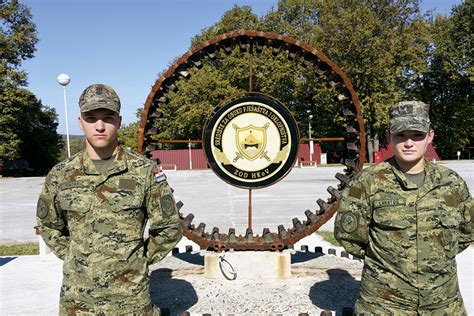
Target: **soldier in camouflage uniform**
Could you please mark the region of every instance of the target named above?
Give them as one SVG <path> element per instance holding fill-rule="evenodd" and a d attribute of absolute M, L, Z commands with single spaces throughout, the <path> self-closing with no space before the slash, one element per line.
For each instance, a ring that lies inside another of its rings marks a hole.
<path fill-rule="evenodd" d="M 389 111 L 390 121 L 389 136 L 394 154 L 389 160 L 365 169 L 355 176 L 350 186 L 344 190 L 340 206 L 335 222 L 335 236 L 347 251 L 364 260 L 360 292 L 354 311 L 358 315 L 467 315 L 458 286 L 455 256 L 468 247 L 473 240 L 473 202 L 465 182 L 452 170 L 425 160 L 424 155 L 434 136 L 429 119 L 429 106 L 421 102 L 411 101 L 396 103 Z"/>
<path fill-rule="evenodd" d="M 156 176 L 159 171 L 155 163 L 118 145 L 117 134 L 121 122 L 119 98 L 113 89 L 103 84 L 94 84 L 85 89 L 79 100 L 81 114 L 78 119 L 85 136 L 86 149 L 54 167 L 47 177 L 37 205 L 37 220 L 42 237 L 48 246 L 63 262 L 63 282 L 60 295 L 60 315 L 150 315 L 159 313 L 159 309 L 150 304 L 148 266 L 161 260 L 180 240 L 182 231 L 172 191 L 163 175 Z M 147 221 L 150 225 L 148 238 L 143 237 Z"/>

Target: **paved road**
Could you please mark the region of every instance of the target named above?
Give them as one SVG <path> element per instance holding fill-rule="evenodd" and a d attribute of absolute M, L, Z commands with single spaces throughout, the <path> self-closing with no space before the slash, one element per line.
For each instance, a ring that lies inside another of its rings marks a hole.
<path fill-rule="evenodd" d="M 337 172 L 343 172 L 343 166 L 339 167 L 295 168 L 284 179 L 273 186 L 252 191 L 252 227 L 255 233 L 261 233 L 266 226 L 274 232 L 279 224 L 283 224 L 287 228 L 292 226 L 292 218 L 297 217 L 301 220 L 305 219 L 304 211 L 308 209 L 313 210 L 318 209 L 317 198 L 326 200 L 330 194 L 326 191 L 328 186 L 336 187 L 339 182 L 334 176 Z M 197 225 L 201 222 L 205 222 L 209 231 L 214 226 L 219 227 L 221 231 L 225 232 L 231 227 L 236 228 L 236 234 L 244 234 L 248 224 L 248 190 L 236 188 L 223 182 L 209 170 L 197 170 L 195 171 L 167 171 L 168 181 L 175 191 L 176 200 L 180 200 L 185 204 L 181 210 L 186 215 L 192 212 L 195 217 L 193 223 Z M 32 241 L 37 240 L 34 233 L 36 201 L 44 181 L 43 176 L 36 178 L 0 178 L 0 243 Z M 451 161 L 442 163 L 458 172 L 467 182 L 471 192 L 474 196 L 474 161 Z M 319 229 L 333 231 L 333 219 Z"/>

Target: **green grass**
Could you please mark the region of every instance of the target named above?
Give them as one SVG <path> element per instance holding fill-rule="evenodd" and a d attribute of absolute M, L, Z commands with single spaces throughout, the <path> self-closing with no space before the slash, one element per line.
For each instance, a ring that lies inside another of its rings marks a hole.
<path fill-rule="evenodd" d="M 4 244 L 0 245 L 0 256 L 6 256 L 27 255 L 38 255 L 39 253 L 39 248 L 38 243 L 34 242 L 28 242 L 26 243 Z"/>
<path fill-rule="evenodd" d="M 317 231 L 316 234 L 317 234 L 323 238 L 326 241 L 334 245 L 335 246 L 341 246 L 337 240 L 335 238 L 333 233 L 328 231 Z"/>

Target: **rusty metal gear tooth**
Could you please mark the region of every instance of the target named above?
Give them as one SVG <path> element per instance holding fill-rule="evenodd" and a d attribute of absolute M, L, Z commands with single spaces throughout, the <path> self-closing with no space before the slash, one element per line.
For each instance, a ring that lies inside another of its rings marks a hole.
<path fill-rule="evenodd" d="M 198 236 L 202 236 L 205 231 L 206 224 L 204 223 L 200 223 L 197 228 L 193 231 L 194 234 Z"/>
<path fill-rule="evenodd" d="M 346 126 L 346 133 L 351 134 L 358 134 L 358 131 L 355 126 Z"/>
<path fill-rule="evenodd" d="M 317 203 L 320 207 L 323 212 L 324 210 L 324 213 L 328 212 L 330 210 L 331 206 L 331 205 L 327 203 L 323 200 L 318 198 Z"/>
<path fill-rule="evenodd" d="M 285 225 L 279 225 L 278 228 L 278 234 L 281 239 L 283 239 L 287 237 L 288 235 L 288 233 L 284 226 Z"/>
<path fill-rule="evenodd" d="M 340 82 L 334 81 L 335 80 L 330 80 L 327 85 L 330 88 L 335 89 L 342 86 L 344 85 Z"/>
<path fill-rule="evenodd" d="M 306 210 L 305 213 L 307 220 L 310 225 L 315 223 L 318 222 L 320 217 L 313 213 L 309 210 Z"/>
<path fill-rule="evenodd" d="M 358 149 L 357 144 L 354 142 L 348 142 L 346 145 L 347 149 L 357 151 Z"/>
<path fill-rule="evenodd" d="M 147 129 L 146 134 L 149 135 L 153 135 L 157 134 L 157 129 L 154 127 Z"/>
<path fill-rule="evenodd" d="M 351 109 L 343 106 L 343 107 L 340 108 L 340 114 L 345 117 L 356 117 L 356 113 Z"/>
<path fill-rule="evenodd" d="M 305 68 L 309 66 L 314 59 L 314 56 L 310 53 L 306 53 L 304 54 L 303 55 L 303 59 L 301 65 Z"/>
<path fill-rule="evenodd" d="M 251 243 L 254 242 L 254 238 L 252 229 L 248 228 L 246 230 L 245 239 L 247 243 Z"/>
<path fill-rule="evenodd" d="M 199 59 L 195 59 L 197 60 L 192 60 L 191 62 L 194 66 L 195 67 L 199 69 L 203 68 L 203 64 L 201 60 Z"/>
<path fill-rule="evenodd" d="M 273 240 L 272 233 L 271 233 L 269 228 L 264 228 L 262 234 L 262 238 L 265 243 L 269 243 L 274 241 Z"/>
<path fill-rule="evenodd" d="M 157 94 L 154 99 L 154 101 L 160 103 L 164 104 L 168 103 L 169 99 L 165 96 L 160 94 Z"/>
<path fill-rule="evenodd" d="M 149 117 L 154 118 L 157 119 L 155 118 L 159 118 L 163 117 L 163 112 L 162 112 L 158 110 L 154 111 Z"/>
<path fill-rule="evenodd" d="M 185 79 L 189 79 L 191 76 L 189 72 L 185 70 L 182 70 L 177 73 L 181 76 L 181 77 Z"/>
<path fill-rule="evenodd" d="M 237 239 L 235 233 L 235 228 L 229 228 L 228 233 L 228 240 L 226 240 L 230 243 L 236 243 L 237 241 Z"/>
<path fill-rule="evenodd" d="M 245 38 L 241 38 L 239 41 L 239 47 L 241 52 L 247 52 L 248 50 L 248 42 Z"/>
<path fill-rule="evenodd" d="M 344 174 L 340 173 L 336 173 L 335 177 L 339 180 L 346 186 L 348 186 L 351 180 L 352 179 L 348 176 Z"/>
<path fill-rule="evenodd" d="M 216 57 L 216 51 L 215 46 L 210 46 L 206 49 L 206 53 L 210 60 L 212 60 L 216 59 L 217 55 Z"/>
<path fill-rule="evenodd" d="M 344 164 L 349 167 L 354 168 L 358 167 L 357 166 L 357 160 L 355 159 L 350 159 L 346 158 L 345 160 L 344 158 Z"/>
<path fill-rule="evenodd" d="M 192 220 L 194 219 L 194 215 L 191 213 L 187 215 L 182 221 L 182 226 L 186 228 L 190 228 L 191 226 Z"/>
<path fill-rule="evenodd" d="M 341 195 L 341 192 L 333 187 L 331 186 L 330 185 L 327 189 L 327 190 L 331 195 L 332 196 L 336 199 L 339 199 Z"/>
<path fill-rule="evenodd" d="M 165 83 L 164 86 L 168 91 L 176 92 L 178 91 L 178 87 L 173 83 L 168 83 L 170 84 Z"/>
<path fill-rule="evenodd" d="M 298 233 L 305 230 L 305 228 L 303 224 L 302 224 L 298 218 L 294 218 L 292 219 L 293 227 L 293 231 L 294 233 Z"/>
<path fill-rule="evenodd" d="M 265 45 L 265 42 L 261 40 L 256 40 L 254 44 L 255 48 L 255 50 L 257 53 L 261 53 L 262 52 Z"/>
<path fill-rule="evenodd" d="M 156 148 L 157 146 L 153 144 L 149 144 L 146 148 L 146 151 L 149 152 L 156 150 Z"/>
<path fill-rule="evenodd" d="M 213 227 L 211 234 L 211 240 L 215 240 L 213 241 L 219 240 L 219 228 L 217 227 Z"/>

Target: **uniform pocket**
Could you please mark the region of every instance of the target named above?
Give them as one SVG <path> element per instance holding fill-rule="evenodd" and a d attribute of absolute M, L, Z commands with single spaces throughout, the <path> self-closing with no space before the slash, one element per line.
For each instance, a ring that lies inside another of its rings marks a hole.
<path fill-rule="evenodd" d="M 458 244 L 460 224 L 462 223 L 463 219 L 462 214 L 459 213 L 457 209 L 453 207 L 449 207 L 442 203 L 438 204 L 438 210 L 440 211 L 439 220 L 441 232 L 441 240 L 447 257 L 450 259 L 454 258 L 458 251 Z"/>
<path fill-rule="evenodd" d="M 374 222 L 380 226 L 383 226 L 388 228 L 399 229 L 404 229 L 408 228 L 411 224 L 410 219 L 411 218 L 409 214 L 404 214 L 406 210 L 404 206 L 394 206 L 390 207 L 378 207 L 373 210 L 373 218 Z"/>
<path fill-rule="evenodd" d="M 85 195 L 78 192 L 74 192 L 72 193 L 69 192 L 65 193 L 61 193 L 58 197 L 59 201 L 59 205 L 61 209 L 65 213 L 68 223 L 81 220 L 91 209 L 92 204 L 90 198 Z"/>

